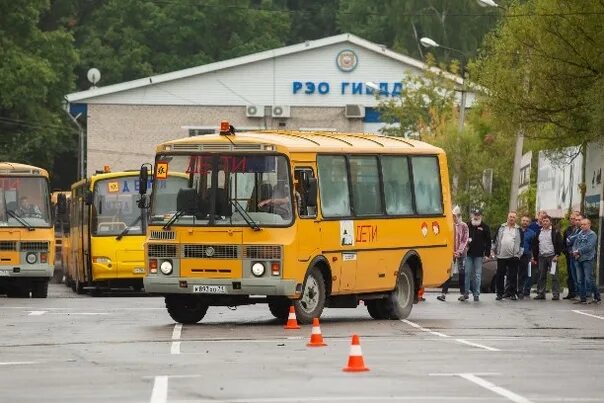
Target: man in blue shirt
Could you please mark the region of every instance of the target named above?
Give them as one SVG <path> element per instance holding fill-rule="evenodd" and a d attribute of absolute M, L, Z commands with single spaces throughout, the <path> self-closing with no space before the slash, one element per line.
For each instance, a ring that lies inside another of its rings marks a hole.
<path fill-rule="evenodd" d="M 586 297 L 588 292 L 593 291 L 593 303 L 601 303 L 601 298 L 599 290 L 593 279 L 593 265 L 596 255 L 597 235 L 591 229 L 591 221 L 585 217 L 581 222 L 581 232 L 577 235 L 573 244 L 573 256 L 575 257 L 577 278 L 581 304 L 587 304 Z"/>

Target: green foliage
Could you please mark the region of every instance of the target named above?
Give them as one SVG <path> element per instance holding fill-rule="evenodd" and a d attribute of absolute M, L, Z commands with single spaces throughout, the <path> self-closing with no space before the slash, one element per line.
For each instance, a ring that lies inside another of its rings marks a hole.
<path fill-rule="evenodd" d="M 604 122 L 604 31 L 602 27 L 602 15 L 604 11 L 604 2 L 595 0 L 578 1 L 556 0 L 529 0 L 522 3 L 515 2 L 507 11 L 509 17 L 502 20 L 496 30 L 487 36 L 480 58 L 471 68 L 471 77 L 489 91 L 486 101 L 498 120 L 509 127 L 524 128 L 527 136 L 537 140 L 537 147 L 564 147 L 603 137 L 602 126 Z"/>
<path fill-rule="evenodd" d="M 17 0 L 0 3 L 0 160 L 5 160 L 29 163 L 51 169 L 56 154 L 71 148 L 74 144 L 75 134 L 67 122 L 65 113 L 62 109 L 62 102 L 64 95 L 73 89 L 73 66 L 77 61 L 72 35 L 60 28 L 47 31 L 40 29 L 39 24 L 42 16 L 49 8 L 49 2 L 44 0 Z"/>

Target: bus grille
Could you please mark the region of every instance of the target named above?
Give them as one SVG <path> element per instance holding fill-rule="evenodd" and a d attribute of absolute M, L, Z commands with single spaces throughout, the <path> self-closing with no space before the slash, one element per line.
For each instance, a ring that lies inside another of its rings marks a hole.
<path fill-rule="evenodd" d="M 168 245 L 162 244 L 149 244 L 148 247 L 148 256 L 152 257 L 165 258 L 177 258 L 177 245 L 169 244 Z"/>
<path fill-rule="evenodd" d="M 48 242 L 21 242 L 20 245 L 20 250 L 35 251 L 48 251 Z"/>
<path fill-rule="evenodd" d="M 240 257 L 239 247 L 236 245 L 204 245 L 191 244 L 184 245 L 183 256 L 185 258 L 228 259 L 236 259 Z"/>
<path fill-rule="evenodd" d="M 16 251 L 17 247 L 16 246 L 16 242 L 10 241 L 0 241 L 0 250 L 3 251 Z"/>
<path fill-rule="evenodd" d="M 277 260 L 281 259 L 282 255 L 281 248 L 280 246 L 266 245 L 248 245 L 244 247 L 244 258 L 251 259 Z"/>
<path fill-rule="evenodd" d="M 150 238 L 152 240 L 175 240 L 175 232 L 173 231 L 151 231 Z"/>

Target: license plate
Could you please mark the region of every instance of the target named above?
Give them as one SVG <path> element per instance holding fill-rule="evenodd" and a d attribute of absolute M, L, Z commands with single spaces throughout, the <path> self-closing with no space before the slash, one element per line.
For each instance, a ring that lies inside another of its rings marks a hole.
<path fill-rule="evenodd" d="M 10 274 L 9 275 L 10 271 L 8 270 L 0 270 L 0 276 L 9 276 Z"/>
<path fill-rule="evenodd" d="M 225 294 L 226 292 L 226 286 L 210 285 L 194 285 L 193 288 L 193 292 L 196 293 L 221 294 Z"/>
<path fill-rule="evenodd" d="M 143 268 L 134 268 L 133 273 L 136 274 L 143 274 L 145 273 L 145 269 Z"/>

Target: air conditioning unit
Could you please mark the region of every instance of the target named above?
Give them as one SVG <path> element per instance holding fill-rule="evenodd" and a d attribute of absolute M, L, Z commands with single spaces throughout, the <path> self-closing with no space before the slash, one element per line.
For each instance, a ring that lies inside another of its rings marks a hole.
<path fill-rule="evenodd" d="M 365 116 L 365 108 L 363 105 L 353 104 L 348 104 L 346 105 L 345 106 L 345 117 L 350 118 L 364 118 Z"/>
<path fill-rule="evenodd" d="M 255 118 L 259 118 L 264 117 L 265 113 L 265 109 L 264 106 L 253 105 L 249 105 L 247 106 L 246 107 L 246 116 L 248 117 Z"/>
<path fill-rule="evenodd" d="M 275 118 L 289 118 L 290 116 L 290 106 L 283 106 L 277 105 L 279 106 L 273 106 L 272 109 L 272 117 Z"/>

